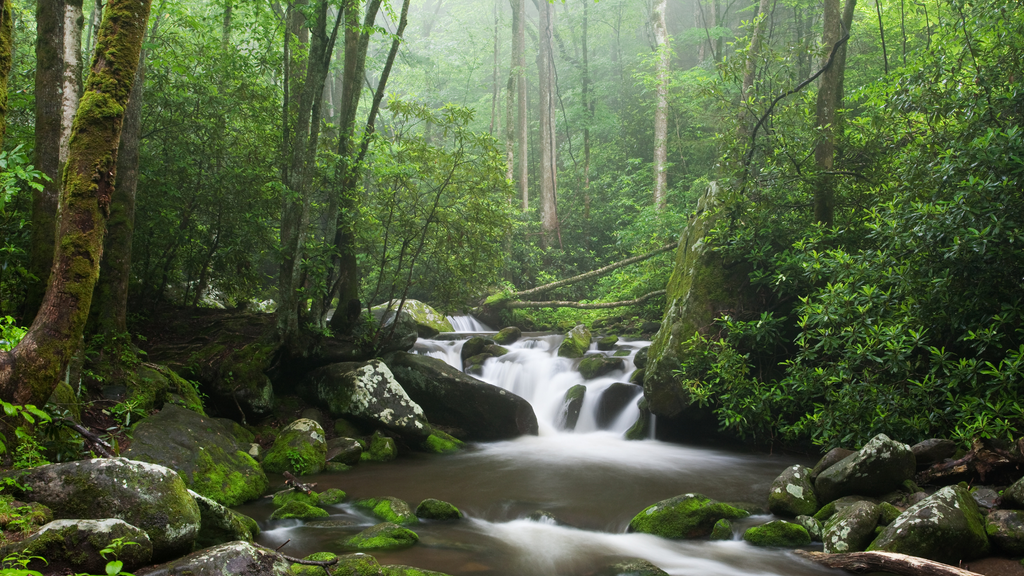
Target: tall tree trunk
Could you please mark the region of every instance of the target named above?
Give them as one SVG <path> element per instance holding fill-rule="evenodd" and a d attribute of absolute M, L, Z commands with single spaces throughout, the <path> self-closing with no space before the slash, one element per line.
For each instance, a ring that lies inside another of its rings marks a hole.
<path fill-rule="evenodd" d="M 837 50 L 833 63 L 821 75 L 816 104 L 816 124 L 819 133 L 814 152 L 815 160 L 819 173 L 815 187 L 813 200 L 815 221 L 828 226 L 833 225 L 835 206 L 834 176 L 830 173 L 834 170 L 835 143 L 839 130 L 836 113 L 841 106 L 845 65 L 846 43 Z M 840 14 L 839 0 L 823 0 L 823 45 L 831 51 L 849 29 L 845 21 L 848 13 L 851 22 L 856 0 L 846 0 L 844 13 Z"/>
<path fill-rule="evenodd" d="M 62 97 L 62 126 L 59 161 L 61 168 L 66 162 L 72 122 L 78 106 L 82 85 L 82 68 L 81 45 L 84 21 L 82 0 L 66 0 L 64 15 L 63 46 L 63 57 L 64 63 Z"/>
<path fill-rule="evenodd" d="M 526 75 L 525 48 L 525 0 L 512 0 L 513 26 L 512 68 L 516 78 L 515 82 L 517 91 L 518 115 L 516 127 L 516 137 L 519 148 L 519 164 L 518 183 L 523 212 L 529 210 L 529 177 L 528 154 L 529 149 L 528 126 L 528 109 Z"/>
<path fill-rule="evenodd" d="M 667 99 L 671 50 L 668 37 L 666 20 L 667 0 L 656 0 L 653 13 L 653 26 L 657 49 L 656 82 L 656 100 L 654 134 L 654 183 L 653 204 L 657 210 L 663 210 L 666 204 L 667 188 L 667 136 L 668 104 Z"/>
<path fill-rule="evenodd" d="M 33 190 L 32 228 L 29 271 L 35 279 L 28 284 L 24 306 L 24 322 L 29 322 L 35 315 L 43 298 L 53 262 L 55 233 L 60 191 L 60 150 L 62 113 L 63 55 L 64 0 L 37 0 L 36 21 L 37 29 L 36 48 L 35 101 L 35 167 L 50 179 L 44 182 L 41 190 Z"/>
<path fill-rule="evenodd" d="M 492 97 L 491 118 L 489 134 L 494 135 L 496 128 L 500 131 L 500 120 L 498 116 L 498 105 L 500 90 L 498 81 L 499 75 L 499 18 L 497 4 L 498 0 L 494 0 L 493 9 L 494 22 L 493 39 L 493 55 L 492 78 Z"/>
<path fill-rule="evenodd" d="M 590 91 L 588 29 L 589 23 L 588 0 L 582 0 L 583 8 L 582 31 L 582 77 L 581 98 L 586 120 L 584 130 L 584 169 L 583 180 L 584 202 L 584 220 L 589 222 L 591 200 L 589 187 L 590 183 L 589 175 L 591 159 L 591 151 L 590 128 L 593 122 L 594 110 L 594 105 L 591 99 Z"/>
<path fill-rule="evenodd" d="M 0 0 L 0 150 L 2 148 L 6 130 L 6 118 L 8 106 L 8 79 L 12 64 L 13 44 L 13 28 L 11 8 L 11 0 Z"/>
<path fill-rule="evenodd" d="M 537 58 L 539 77 L 539 91 L 541 164 L 540 170 L 541 220 L 542 245 L 546 248 L 559 244 L 559 235 L 556 197 L 557 185 L 557 167 L 554 89 L 554 69 L 552 43 L 553 30 L 553 14 L 550 4 L 544 0 L 539 0 L 539 49 Z"/>
<path fill-rule="evenodd" d="M 96 54 L 78 112 L 74 120 L 68 159 L 62 186 L 62 211 L 51 279 L 38 314 L 25 337 L 12 351 L 0 354 L 0 398 L 11 403 L 43 405 L 61 377 L 84 330 L 99 269 L 103 240 L 110 208 L 123 115 L 134 81 L 150 6 L 149 0 L 108 0 L 98 37 Z"/>

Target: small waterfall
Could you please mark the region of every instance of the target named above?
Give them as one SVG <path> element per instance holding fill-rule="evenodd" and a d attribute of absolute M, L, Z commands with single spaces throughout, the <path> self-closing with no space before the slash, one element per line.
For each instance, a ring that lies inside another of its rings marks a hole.
<path fill-rule="evenodd" d="M 452 324 L 455 333 L 460 333 L 494 332 L 495 331 L 484 324 L 474 317 L 469 315 L 459 315 L 457 316 L 447 316 L 448 321 Z"/>

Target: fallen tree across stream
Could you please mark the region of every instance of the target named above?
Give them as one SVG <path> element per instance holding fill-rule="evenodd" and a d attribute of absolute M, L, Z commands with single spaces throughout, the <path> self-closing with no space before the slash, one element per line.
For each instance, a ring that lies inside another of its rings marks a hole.
<path fill-rule="evenodd" d="M 861 552 L 832 554 L 795 550 L 795 554 L 800 557 L 830 568 L 840 569 L 855 573 L 865 573 L 882 572 L 895 574 L 901 576 L 982 576 L 977 573 L 950 565 L 918 557 L 903 554 L 886 552 Z"/>
<path fill-rule="evenodd" d="M 562 301 L 515 301 L 507 303 L 507 308 L 528 308 L 563 307 L 583 309 L 603 309 L 634 305 L 639 304 L 651 298 L 666 294 L 666 289 L 654 291 L 635 299 L 615 302 L 598 302 L 594 303 L 584 302 Z"/>

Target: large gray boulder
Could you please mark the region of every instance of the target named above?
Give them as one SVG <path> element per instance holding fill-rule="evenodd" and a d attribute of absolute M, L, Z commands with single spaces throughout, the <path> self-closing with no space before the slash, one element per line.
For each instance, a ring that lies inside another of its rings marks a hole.
<path fill-rule="evenodd" d="M 415 325 L 418 336 L 424 338 L 432 338 L 442 332 L 453 332 L 454 328 L 445 315 L 438 312 L 429 305 L 414 299 L 406 299 L 401 311 L 408 313 Z M 400 300 L 392 300 L 391 302 L 372 307 L 371 312 L 378 321 L 390 310 L 391 315 L 396 310 L 401 302 Z"/>
<path fill-rule="evenodd" d="M 3 475 L 15 478 L 24 490 L 14 490 L 19 499 L 42 503 L 51 509 L 58 519 L 120 519 L 145 531 L 153 544 L 153 561 L 160 561 L 190 552 L 200 528 L 200 510 L 184 481 L 175 471 L 159 465 L 119 458 L 85 460 L 47 465 L 27 470 L 11 472 Z"/>
<path fill-rule="evenodd" d="M 1024 555 L 1024 511 L 1014 510 L 994 510 L 988 514 L 986 530 L 990 541 L 997 550 L 1007 555 L 1016 556 Z"/>
<path fill-rule="evenodd" d="M 990 546 L 986 533 L 985 520 L 968 490 L 960 486 L 948 486 L 910 507 L 882 532 L 869 546 L 867 550 L 901 553 L 955 565 L 961 562 L 984 556 L 988 553 Z"/>
<path fill-rule="evenodd" d="M 711 499 L 701 494 L 690 493 L 661 501 L 644 509 L 632 519 L 629 525 L 629 531 L 651 534 L 665 538 L 680 539 L 702 538 L 710 535 L 716 523 L 723 518 L 730 520 L 746 517 L 748 513 L 735 507 Z"/>
<path fill-rule="evenodd" d="M 527 401 L 512 393 L 498 387 L 480 381 L 453 368 L 442 360 L 427 356 L 402 353 L 388 355 L 387 361 L 396 378 L 412 400 L 421 406 L 431 423 L 450 429 L 452 434 L 462 440 L 477 441 L 490 441 L 510 439 L 526 434 L 536 435 L 538 430 L 537 419 L 532 407 Z"/>
<path fill-rule="evenodd" d="M 769 509 L 772 513 L 780 516 L 793 517 L 804 515 L 810 516 L 819 510 L 819 505 L 810 476 L 811 470 L 801 465 L 795 465 L 788 468 L 775 479 L 770 488 L 768 500 Z"/>
<path fill-rule="evenodd" d="M 261 576 L 291 576 L 289 569 L 290 564 L 280 555 L 272 551 L 259 548 L 250 542 L 235 541 L 200 550 L 183 557 L 163 564 L 142 569 L 135 572 L 136 576 L 224 576 L 228 575 Z"/>
<path fill-rule="evenodd" d="M 26 558 L 41 557 L 47 561 L 33 560 L 25 567 L 48 574 L 74 573 L 103 574 L 108 561 L 99 553 L 119 538 L 124 542 L 133 542 L 125 546 L 118 552 L 117 559 L 123 562 L 123 571 L 130 572 L 151 562 L 154 548 L 146 532 L 121 520 L 112 518 L 101 520 L 57 520 L 44 525 L 33 535 L 26 540 L 5 546 L 0 552 L 5 557 L 16 552 Z"/>
<path fill-rule="evenodd" d="M 1021 478 L 1005 489 L 1002 495 L 1002 503 L 1004 508 L 1020 509 L 1024 509 L 1024 478 Z"/>
<path fill-rule="evenodd" d="M 423 410 L 406 392 L 385 363 L 378 359 L 363 363 L 344 363 L 332 364 L 310 372 L 300 392 L 306 399 L 327 409 L 332 417 L 343 417 L 358 420 L 376 427 L 383 427 L 407 438 L 422 439 L 429 435 L 428 423 Z"/>
<path fill-rule="evenodd" d="M 857 552 L 865 550 L 875 536 L 875 529 L 878 523 L 880 515 L 879 505 L 866 501 L 860 501 L 850 506 L 840 509 L 826 522 L 822 530 L 822 539 L 825 553 L 834 553 Z"/>
<path fill-rule="evenodd" d="M 608 374 L 616 370 L 621 370 L 625 367 L 622 358 L 613 357 L 609 357 L 602 354 L 587 354 L 581 361 L 578 366 L 578 370 L 585 380 L 589 380 L 597 378 Z"/>
<path fill-rule="evenodd" d="M 828 502 L 845 495 L 879 496 L 897 490 L 905 481 L 913 478 L 916 466 L 914 456 L 909 446 L 892 440 L 883 434 L 879 434 L 866 443 L 859 451 L 847 457 L 820 473 L 815 480 L 815 490 L 822 502 Z"/>
<path fill-rule="evenodd" d="M 261 466 L 248 453 L 254 439 L 253 435 L 231 420 L 205 416 L 169 403 L 161 411 L 141 421 L 133 431 L 134 440 L 125 453 L 128 458 L 163 465 L 178 472 L 189 488 L 225 506 L 235 506 L 261 497 L 270 484 Z"/>
<path fill-rule="evenodd" d="M 205 548 L 232 541 L 243 541 L 252 542 L 260 531 L 259 527 L 256 521 L 250 517 L 230 509 L 209 498 L 190 490 L 190 494 L 194 497 L 200 509 L 201 521 L 201 526 L 195 542 L 195 548 Z"/>

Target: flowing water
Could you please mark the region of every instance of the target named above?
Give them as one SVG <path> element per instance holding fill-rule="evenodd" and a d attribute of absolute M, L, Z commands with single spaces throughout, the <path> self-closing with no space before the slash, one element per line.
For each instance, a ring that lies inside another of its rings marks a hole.
<path fill-rule="evenodd" d="M 619 342 L 626 369 L 585 382 L 575 369 L 576 361 L 555 356 L 562 336 L 529 335 L 509 347 L 508 355 L 486 361 L 480 378 L 529 399 L 538 417 L 540 434 L 503 442 L 471 444 L 457 455 L 411 454 L 386 464 L 363 463 L 346 472 L 305 477 L 319 489 L 342 488 L 353 499 L 383 496 L 399 497 L 414 506 L 427 497 L 453 502 L 467 516 L 463 521 L 447 523 L 425 521 L 412 527 L 422 540 L 406 550 L 372 553 L 383 564 L 405 564 L 455 575 L 582 575 L 592 573 L 618 558 L 643 557 L 673 575 L 826 574 L 826 570 L 803 562 L 785 551 L 760 549 L 746 544 L 738 537 L 746 527 L 772 519 L 770 515 L 756 516 L 735 523 L 733 541 L 674 541 L 642 534 L 625 533 L 630 519 L 649 504 L 684 493 L 697 492 L 718 500 L 766 503 L 769 484 L 788 465 L 807 462 L 784 456 L 754 455 L 647 440 L 627 442 L 622 435 L 637 418 L 639 392 L 614 415 L 601 403 L 601 393 L 615 382 L 627 382 L 635 352 L 649 342 Z M 379 521 L 346 503 L 328 508 L 334 527 L 311 526 L 297 521 L 267 522 L 274 507 L 267 500 L 237 508 L 259 520 L 264 531 L 258 541 L 275 549 L 288 541 L 281 551 L 299 557 L 318 551 L 345 551 L 339 542 Z M 575 431 L 561 431 L 562 399 L 567 388 L 583 382 L 588 388 Z M 444 334 L 448 339 L 418 341 L 415 352 L 441 358 L 459 368 L 462 339 Z M 460 318 L 459 332 L 479 332 L 487 328 Z M 549 518 L 529 519 L 539 509 L 559 520 Z"/>

